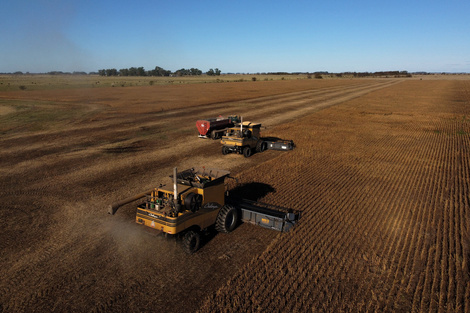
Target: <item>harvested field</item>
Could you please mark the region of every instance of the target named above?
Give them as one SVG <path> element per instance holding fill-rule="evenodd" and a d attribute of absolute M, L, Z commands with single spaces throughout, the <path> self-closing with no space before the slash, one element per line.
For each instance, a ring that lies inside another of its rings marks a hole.
<path fill-rule="evenodd" d="M 2 226 L 0 230 L 0 312 L 41 311 L 131 312 L 144 311 L 312 311 L 376 311 L 466 312 L 470 309 L 469 248 L 470 217 L 469 204 L 469 186 L 470 80 L 365 80 L 312 80 L 134 87 L 93 89 L 98 95 L 79 89 L 0 93 L 1 105 L 6 108 L 0 116 L 0 187 Z M 275 192 L 258 194 L 263 201 L 299 209 L 304 214 L 293 232 L 282 234 L 244 223 L 231 233 L 211 235 L 197 254 L 186 256 L 176 244 L 135 224 L 135 205 L 126 205 L 114 217 L 106 214 L 109 203 L 149 189 L 169 174 L 174 166 L 181 168 L 204 166 L 230 169 L 243 183 L 258 182 L 270 186 Z M 219 142 L 196 139 L 195 119 L 219 115 L 238 114 L 267 126 L 263 135 L 295 140 L 297 148 L 287 153 L 268 151 L 247 159 L 236 155 L 221 156 Z"/>
<path fill-rule="evenodd" d="M 267 311 L 274 307 L 282 312 L 331 311 L 467 312 L 470 308 L 469 251 L 470 212 L 469 207 L 469 183 L 470 82 L 440 82 L 408 82 L 393 86 L 306 117 L 298 123 L 276 127 L 276 134 L 289 134 L 298 144 L 294 153 L 280 155 L 257 166 L 255 171 L 244 173 L 244 180 L 270 183 L 277 192 L 267 196 L 263 201 L 286 204 L 303 211 L 302 221 L 293 232 L 276 238 L 261 255 L 256 257 L 236 274 L 201 307 L 200 312 L 215 310 L 239 312 L 248 310 Z"/>

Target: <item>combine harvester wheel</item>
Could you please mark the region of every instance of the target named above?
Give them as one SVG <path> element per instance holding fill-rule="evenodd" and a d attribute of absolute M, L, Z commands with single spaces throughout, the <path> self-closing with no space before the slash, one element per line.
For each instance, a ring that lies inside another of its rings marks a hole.
<path fill-rule="evenodd" d="M 251 156 L 252 152 L 251 148 L 248 146 L 247 146 L 243 149 L 243 153 L 244 157 L 248 158 L 249 157 Z"/>
<path fill-rule="evenodd" d="M 216 230 L 219 232 L 228 233 L 234 230 L 238 222 L 239 216 L 237 209 L 229 205 L 224 205 L 226 206 L 222 207 L 218 214 L 218 216 L 216 222 Z"/>
<path fill-rule="evenodd" d="M 192 254 L 197 251 L 200 247 L 201 239 L 200 241 L 200 236 L 199 232 L 191 230 L 184 235 L 183 242 L 183 247 L 185 252 L 189 254 Z"/>

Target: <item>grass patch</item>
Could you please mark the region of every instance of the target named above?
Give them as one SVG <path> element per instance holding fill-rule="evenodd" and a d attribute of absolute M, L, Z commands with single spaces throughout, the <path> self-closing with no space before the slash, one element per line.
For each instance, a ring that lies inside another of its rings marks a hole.
<path fill-rule="evenodd" d="M 189 84 L 212 83 L 235 82 L 285 80 L 289 80 L 308 79 L 308 75 L 304 74 L 286 76 L 262 74 L 229 74 L 218 76 L 209 76 L 205 75 L 178 77 L 159 77 L 151 76 L 147 77 L 129 76 L 113 76 L 109 77 L 96 75 L 50 75 L 40 74 L 8 75 L 0 75 L 0 92 L 15 91 L 22 91 L 26 92 L 34 90 L 68 89 L 87 88 L 120 87 L 165 85 L 172 84 Z"/>
<path fill-rule="evenodd" d="M 42 131 L 54 128 L 76 119 L 83 115 L 84 109 L 77 107 L 75 108 L 67 107 L 63 104 L 58 104 L 53 102 L 37 101 L 11 100 L 6 101 L 0 101 L 0 105 L 8 106 L 15 109 L 11 112 L 0 116 L 0 134 L 6 134 L 20 132 L 29 132 Z"/>

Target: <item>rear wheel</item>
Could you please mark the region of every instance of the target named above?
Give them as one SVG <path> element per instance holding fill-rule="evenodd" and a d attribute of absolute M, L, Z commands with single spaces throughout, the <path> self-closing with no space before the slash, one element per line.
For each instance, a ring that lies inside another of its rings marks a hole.
<path fill-rule="evenodd" d="M 243 149 L 243 153 L 244 157 L 248 158 L 249 157 L 251 156 L 252 152 L 251 148 L 248 146 L 247 146 Z"/>
<path fill-rule="evenodd" d="M 228 233 L 234 230 L 238 222 L 238 211 L 233 207 L 229 205 L 224 205 L 220 210 L 217 217 L 216 224 L 216 230 L 219 232 Z"/>
<path fill-rule="evenodd" d="M 262 141 L 260 141 L 257 143 L 256 150 L 257 152 L 261 152 L 265 151 L 267 146 L 266 142 Z"/>
<path fill-rule="evenodd" d="M 183 248 L 186 253 L 191 254 L 195 253 L 200 247 L 201 238 L 200 237 L 200 233 L 196 231 L 190 230 L 184 235 L 183 242 Z"/>
<path fill-rule="evenodd" d="M 224 155 L 226 155 L 231 152 L 229 151 L 228 147 L 224 146 L 222 148 L 222 154 Z"/>

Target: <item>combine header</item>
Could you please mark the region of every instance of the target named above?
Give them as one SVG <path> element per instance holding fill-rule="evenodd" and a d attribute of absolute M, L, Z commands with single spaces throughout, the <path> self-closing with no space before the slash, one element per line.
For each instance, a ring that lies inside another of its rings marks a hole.
<path fill-rule="evenodd" d="M 165 233 L 182 237 L 184 250 L 189 253 L 193 253 L 199 249 L 201 240 L 201 234 L 210 227 L 215 226 L 216 231 L 228 233 L 234 230 L 240 220 L 258 225 L 267 228 L 283 232 L 288 231 L 295 225 L 300 216 L 300 212 L 280 207 L 243 199 L 232 199 L 226 195 L 225 178 L 230 177 L 230 172 L 218 169 L 192 168 L 178 173 L 176 167 L 172 176 L 172 184 L 165 184 L 151 190 L 112 204 L 108 210 L 108 214 L 115 214 L 118 208 L 123 205 L 140 199 L 145 198 L 145 202 L 137 206 L 136 222 L 142 225 L 156 229 Z"/>
<path fill-rule="evenodd" d="M 274 141 L 268 140 L 263 141 L 266 143 L 267 147 L 267 149 L 274 150 L 280 150 L 282 151 L 293 150 L 295 146 L 293 140 L 276 140 Z"/>

